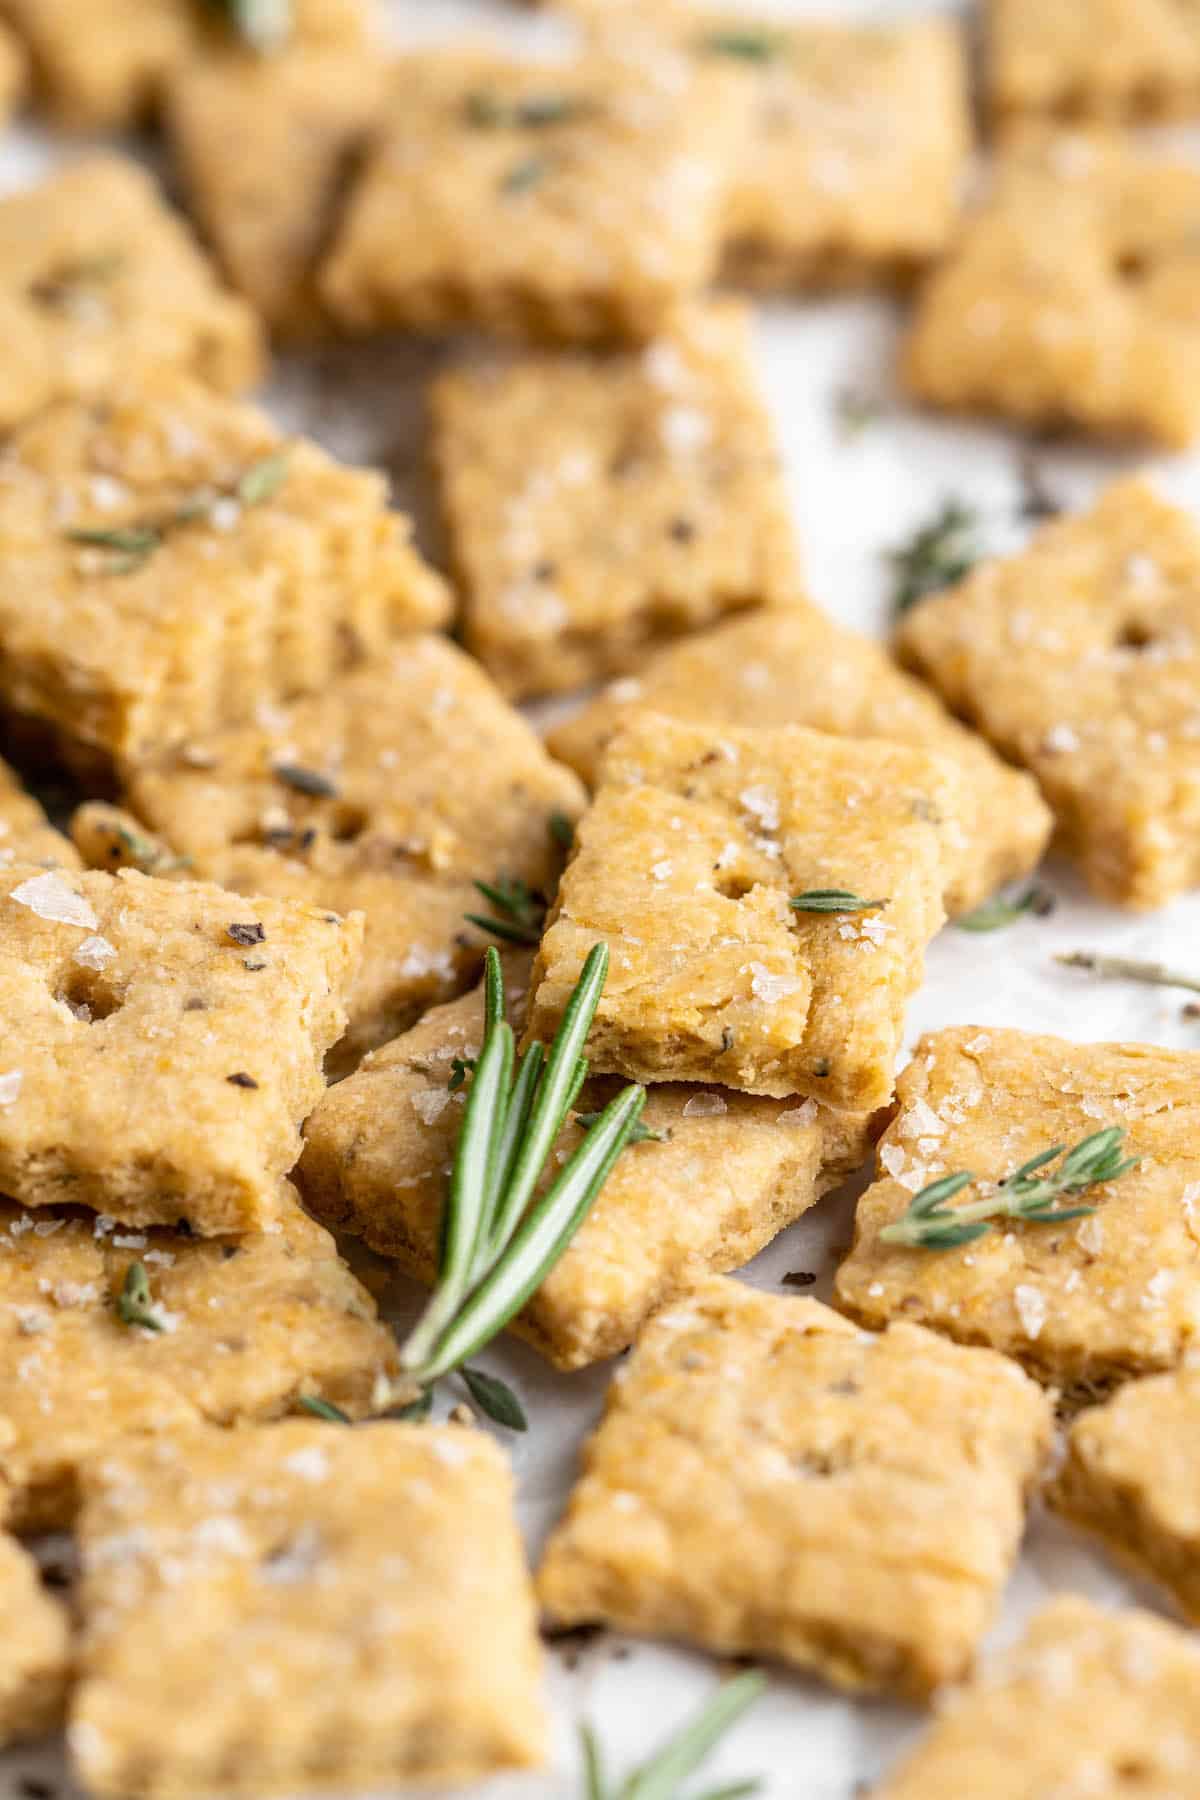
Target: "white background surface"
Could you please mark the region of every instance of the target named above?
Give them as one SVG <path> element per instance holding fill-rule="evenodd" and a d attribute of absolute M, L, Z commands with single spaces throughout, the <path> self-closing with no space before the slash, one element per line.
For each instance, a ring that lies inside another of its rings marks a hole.
<path fill-rule="evenodd" d="M 889 376 L 903 311 L 880 299 L 774 304 L 759 315 L 760 370 L 781 437 L 812 595 L 842 622 L 882 636 L 888 616 L 887 555 L 952 492 L 983 511 L 998 543 L 1018 542 L 1019 440 L 1000 430 L 917 417 L 895 395 Z M 1084 946 L 1200 967 L 1200 898 L 1148 918 L 1125 917 L 1087 900 L 1069 870 L 1053 864 L 1047 874 L 1061 901 L 1056 915 L 984 937 L 947 929 L 931 948 L 925 985 L 910 1011 L 907 1047 L 922 1030 L 949 1024 L 1003 1025 L 1055 1032 L 1076 1039 L 1130 1038 L 1200 1048 L 1200 1023 L 1181 1018 L 1182 994 L 1090 980 L 1052 965 L 1055 950 Z M 572 1800 L 583 1793 L 576 1761 L 577 1724 L 592 1720 L 618 1773 L 645 1754 L 713 1688 L 719 1671 L 707 1657 L 600 1636 L 593 1643 L 549 1651 L 548 1684 L 557 1727 L 552 1771 L 475 1790 L 476 1800 Z M 760 1773 L 768 1800 L 847 1800 L 861 1793 L 923 1724 L 919 1712 L 880 1704 L 852 1704 L 815 1683 L 777 1672 L 768 1693 L 704 1770 L 708 1781 Z M 400 345 L 290 359 L 278 372 L 267 401 L 289 426 L 310 429 L 341 455 L 384 463 L 405 493 L 419 476 L 421 384 L 438 353 Z M 555 1377 L 529 1350 L 507 1345 L 490 1351 L 486 1363 L 520 1389 L 533 1429 L 512 1444 L 532 1553 L 564 1500 L 579 1444 L 597 1415 L 609 1371 Z M 1071 1588 L 1113 1602 L 1136 1597 L 1100 1554 L 1055 1522 L 1036 1513 L 993 1638 L 1006 1639 L 1048 1592 Z M 776 1292 L 786 1270 L 820 1271 L 819 1296 L 850 1234 L 852 1195 L 828 1201 L 780 1238 L 746 1273 L 746 1279 Z M 555 28 L 482 0 L 392 0 L 397 29 L 410 37 L 441 38 L 482 21 L 548 44 Z M 1136 459 L 1057 448 L 1036 453 L 1051 492 L 1073 506 Z M 22 128 L 0 145 L 0 181 L 12 187 L 28 180 L 61 150 Z M 57 1752 L 35 1750 L 0 1759 L 0 1800 L 21 1800 L 23 1775 L 65 1780 Z M 839 436 L 834 399 L 847 386 L 879 400 L 885 415 L 849 443 Z M 1200 500 L 1200 457 L 1156 463 L 1164 484 L 1183 502 Z M 918 10 L 905 0 L 871 6 L 828 0 L 823 12 L 848 18 Z M 781 0 L 780 13 L 819 9 Z"/>

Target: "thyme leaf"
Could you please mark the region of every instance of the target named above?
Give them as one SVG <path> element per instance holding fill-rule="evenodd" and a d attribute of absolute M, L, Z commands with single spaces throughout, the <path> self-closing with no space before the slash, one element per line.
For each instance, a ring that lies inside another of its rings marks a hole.
<path fill-rule="evenodd" d="M 805 891 L 791 898 L 788 903 L 791 909 L 798 912 L 818 914 L 844 914 L 880 910 L 888 905 L 887 899 L 866 899 L 848 890 L 840 889 L 818 889 Z"/>
<path fill-rule="evenodd" d="M 478 1369 L 464 1365 L 459 1372 L 472 1398 L 484 1414 L 494 1422 L 508 1429 L 524 1433 L 528 1428 L 528 1420 L 520 1401 L 511 1388 L 501 1380 Z"/>
<path fill-rule="evenodd" d="M 1135 1166 L 1138 1159 L 1121 1156 L 1125 1128 L 1112 1126 L 1087 1136 L 1069 1150 L 1060 1143 L 1030 1159 L 1001 1180 L 991 1192 L 974 1201 L 952 1209 L 947 1203 L 978 1179 L 972 1172 L 961 1172 L 938 1178 L 917 1193 L 901 1218 L 881 1230 L 880 1240 L 913 1248 L 941 1250 L 963 1246 L 986 1234 L 991 1220 L 1013 1219 L 1037 1223 L 1058 1223 L 1088 1215 L 1096 1210 L 1092 1205 L 1060 1206 L 1059 1200 L 1117 1180 Z M 1061 1159 L 1055 1169 L 1046 1169 L 1056 1159 Z"/>
<path fill-rule="evenodd" d="M 163 1332 L 166 1328 L 162 1319 L 154 1309 L 148 1274 L 143 1263 L 136 1261 L 129 1265 L 117 1304 L 117 1314 L 122 1323 L 131 1326 L 138 1326 L 157 1333 Z"/>
<path fill-rule="evenodd" d="M 969 912 L 956 918 L 953 923 L 960 930 L 977 933 L 984 933 L 1010 926 L 1027 914 L 1039 917 L 1049 916 L 1056 908 L 1057 898 L 1049 889 L 1038 884 L 1032 884 L 1013 898 L 1000 894 L 994 895 Z"/>
<path fill-rule="evenodd" d="M 587 1800 L 683 1800 L 682 1787 L 742 1715 L 755 1703 L 766 1687 L 766 1677 L 752 1669 L 722 1684 L 708 1702 L 658 1751 L 629 1774 L 615 1790 L 607 1782 L 601 1750 L 593 1729 L 587 1724 L 580 1729 L 581 1753 L 585 1776 Z M 759 1791 L 762 1782 L 756 1778 L 721 1784 L 695 1800 L 740 1800 Z"/>
<path fill-rule="evenodd" d="M 1174 970 L 1162 963 L 1101 954 L 1087 951 L 1076 951 L 1057 955 L 1054 960 L 1062 966 L 1079 969 L 1102 978 L 1127 980 L 1148 985 L 1170 987 L 1200 992 L 1200 976 Z"/>
<path fill-rule="evenodd" d="M 901 616 L 922 598 L 958 583 L 969 573 L 983 553 L 977 536 L 979 524 L 977 513 L 953 496 L 944 502 L 938 514 L 929 524 L 917 530 L 909 541 L 889 554 L 894 580 L 892 603 L 894 616 Z"/>

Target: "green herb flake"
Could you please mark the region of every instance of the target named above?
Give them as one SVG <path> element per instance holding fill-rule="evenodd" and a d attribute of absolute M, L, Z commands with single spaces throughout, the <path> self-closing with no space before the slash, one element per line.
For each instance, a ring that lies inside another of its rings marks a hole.
<path fill-rule="evenodd" d="M 592 112 L 592 104 L 586 97 L 551 91 L 514 100 L 507 100 L 486 91 L 477 91 L 467 96 L 464 106 L 464 115 L 468 124 L 477 129 L 541 130 L 576 121 Z"/>
<path fill-rule="evenodd" d="M 275 764 L 271 770 L 276 779 L 293 790 L 307 797 L 327 799 L 338 798 L 338 788 L 330 778 L 319 772 L 296 764 Z"/>
<path fill-rule="evenodd" d="M 522 160 L 515 164 L 505 173 L 500 182 L 500 190 L 503 194 L 514 196 L 526 193 L 539 186 L 550 172 L 550 165 L 546 158 L 534 156 Z"/>
<path fill-rule="evenodd" d="M 866 899 L 848 890 L 838 889 L 806 890 L 791 898 L 788 903 L 792 910 L 803 913 L 837 915 L 880 910 L 888 905 L 887 899 Z"/>
<path fill-rule="evenodd" d="M 242 505 L 250 508 L 264 504 L 276 495 L 286 481 L 289 471 L 289 455 L 287 451 L 281 451 L 265 457 L 250 465 L 242 475 L 236 485 L 235 496 Z"/>
<path fill-rule="evenodd" d="M 1025 916 L 1048 917 L 1057 907 L 1057 899 L 1051 890 L 1038 884 L 1033 884 L 1011 898 L 998 893 L 985 901 L 968 913 L 955 918 L 954 925 L 961 930 L 976 933 L 984 933 L 1009 927 Z"/>
<path fill-rule="evenodd" d="M 499 879 L 492 883 L 476 880 L 472 885 L 491 905 L 494 911 L 489 915 L 470 913 L 464 915 L 467 921 L 502 941 L 519 945 L 532 946 L 539 944 L 547 908 L 544 898 L 533 892 L 523 881 Z"/>
<path fill-rule="evenodd" d="M 448 1090 L 453 1093 L 464 1087 L 468 1077 L 475 1069 L 477 1059 L 454 1055 L 451 1064 L 451 1071 L 447 1084 Z"/>
<path fill-rule="evenodd" d="M 300 1408 L 313 1416 L 328 1422 L 348 1425 L 352 1423 L 348 1415 L 334 1404 L 316 1396 L 302 1396 L 299 1400 Z"/>
<path fill-rule="evenodd" d="M 528 1431 L 528 1420 L 520 1401 L 514 1392 L 500 1379 L 475 1368 L 464 1365 L 459 1371 L 473 1401 L 489 1419 L 507 1429 L 519 1432 Z"/>
<path fill-rule="evenodd" d="M 1054 960 L 1061 966 L 1078 969 L 1104 979 L 1126 980 L 1146 985 L 1168 987 L 1200 993 L 1200 975 L 1175 970 L 1162 963 L 1085 951 L 1075 951 L 1057 955 Z"/>
<path fill-rule="evenodd" d="M 732 27 L 703 34 L 697 41 L 697 48 L 704 54 L 718 56 L 753 64 L 767 64 L 779 58 L 786 48 L 787 40 L 782 33 L 749 27 Z"/>
<path fill-rule="evenodd" d="M 919 529 L 907 543 L 889 554 L 889 560 L 894 574 L 893 613 L 899 617 L 925 597 L 954 585 L 970 573 L 982 554 L 978 538 L 979 521 L 976 513 L 955 497 L 944 502 L 938 515 L 931 523 Z"/>
<path fill-rule="evenodd" d="M 669 1134 L 652 1129 L 640 1118 L 629 1134 L 627 1141 L 631 1146 L 650 1141 L 655 1142 L 666 1142 Z M 601 1119 L 603 1115 L 600 1111 L 576 1113 L 574 1122 L 584 1131 L 592 1129 Z"/>
<path fill-rule="evenodd" d="M 148 1274 L 142 1262 L 132 1262 L 128 1268 L 122 1290 L 117 1301 L 117 1315 L 122 1323 L 161 1333 L 167 1328 L 162 1319 L 154 1309 Z"/>

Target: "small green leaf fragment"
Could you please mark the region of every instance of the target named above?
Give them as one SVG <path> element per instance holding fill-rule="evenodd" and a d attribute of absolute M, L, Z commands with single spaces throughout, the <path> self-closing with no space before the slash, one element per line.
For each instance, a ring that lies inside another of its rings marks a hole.
<path fill-rule="evenodd" d="M 305 1411 L 316 1417 L 328 1422 L 349 1426 L 352 1422 L 348 1415 L 334 1404 L 316 1396 L 301 1396 L 298 1405 Z"/>
<path fill-rule="evenodd" d="M 153 1301 L 147 1272 L 142 1262 L 133 1262 L 129 1266 L 117 1305 L 118 1316 L 124 1324 L 143 1328 L 158 1333 L 164 1332 L 166 1328 L 163 1321 L 153 1309 Z"/>
<path fill-rule="evenodd" d="M 281 451 L 262 458 L 248 467 L 237 483 L 236 496 L 243 506 L 252 507 L 266 503 L 280 490 L 287 478 L 289 470 L 289 457 L 287 451 Z"/>
<path fill-rule="evenodd" d="M 968 913 L 960 916 L 953 921 L 958 929 L 975 933 L 984 933 L 1006 928 L 1017 922 L 1024 916 L 1046 917 L 1056 909 L 1057 898 L 1049 889 L 1034 883 L 1012 898 L 997 893 Z"/>
<path fill-rule="evenodd" d="M 478 1369 L 464 1365 L 459 1372 L 472 1398 L 484 1414 L 494 1422 L 508 1429 L 524 1433 L 528 1428 L 528 1420 L 520 1401 L 511 1388 L 501 1380 Z"/>

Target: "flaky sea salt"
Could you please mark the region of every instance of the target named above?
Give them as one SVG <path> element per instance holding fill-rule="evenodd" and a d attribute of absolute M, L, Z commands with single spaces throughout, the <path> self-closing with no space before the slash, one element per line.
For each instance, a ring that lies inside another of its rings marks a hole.
<path fill-rule="evenodd" d="M 772 972 L 765 964 L 754 962 L 748 965 L 751 976 L 751 993 L 766 1004 L 774 1004 L 798 991 L 803 983 L 796 977 Z"/>
<path fill-rule="evenodd" d="M 411 1103 L 414 1110 L 426 1126 L 432 1126 L 440 1116 L 449 1102 L 451 1097 L 446 1088 L 422 1090 L 411 1095 Z"/>
<path fill-rule="evenodd" d="M 1061 723 L 1052 727 L 1044 736 L 1042 746 L 1045 752 L 1052 754 L 1069 754 L 1079 749 L 1080 741 L 1077 732 L 1069 724 Z"/>
<path fill-rule="evenodd" d="M 692 1096 L 686 1103 L 681 1116 L 691 1118 L 724 1114 L 727 1110 L 727 1101 L 718 1093 L 700 1093 Z"/>
<path fill-rule="evenodd" d="M 780 823 L 780 806 L 777 794 L 771 788 L 761 785 L 746 788 L 738 796 L 741 806 L 758 820 L 763 829 L 767 831 L 776 831 Z"/>
<path fill-rule="evenodd" d="M 922 1137 L 939 1137 L 945 1134 L 946 1125 L 922 1097 L 918 1096 L 910 1105 L 906 1111 L 899 1129 L 905 1138 Z"/>
<path fill-rule="evenodd" d="M 11 891 L 10 899 L 28 908 L 41 918 L 95 931 L 99 920 L 85 897 L 75 892 L 59 874 L 49 871 L 26 880 Z"/>
<path fill-rule="evenodd" d="M 791 1128 L 806 1128 L 816 1121 L 819 1109 L 815 1100 L 809 1098 L 799 1106 L 786 1110 L 778 1115 L 776 1124 Z"/>
<path fill-rule="evenodd" d="M 23 1070 L 13 1070 L 0 1074 L 0 1106 L 10 1106 L 18 1099 L 23 1080 Z"/>
<path fill-rule="evenodd" d="M 1028 1284 L 1019 1284 L 1014 1291 L 1014 1303 L 1022 1328 L 1030 1339 L 1036 1340 L 1042 1331 L 1047 1315 L 1047 1302 L 1041 1290 Z"/>
<path fill-rule="evenodd" d="M 73 952 L 72 961 L 99 971 L 118 954 L 115 948 L 105 937 L 93 934 L 82 941 Z"/>
<path fill-rule="evenodd" d="M 284 1459 L 283 1466 L 287 1471 L 311 1483 L 323 1481 L 329 1473 L 329 1461 L 326 1451 L 317 1446 L 309 1446 L 291 1454 Z"/>

